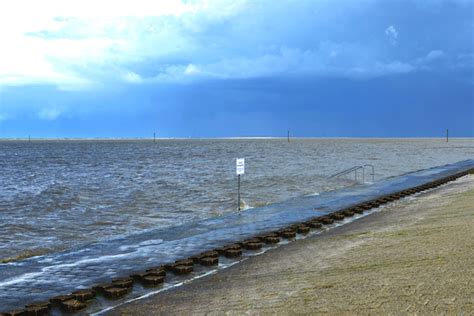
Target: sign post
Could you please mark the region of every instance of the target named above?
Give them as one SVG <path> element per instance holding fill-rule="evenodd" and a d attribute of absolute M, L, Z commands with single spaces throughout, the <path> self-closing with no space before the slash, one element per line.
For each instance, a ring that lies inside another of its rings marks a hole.
<path fill-rule="evenodd" d="M 239 212 L 241 210 L 240 203 L 241 200 L 240 195 L 240 181 L 241 175 L 245 174 L 245 159 L 243 158 L 239 158 L 237 159 L 236 160 L 236 174 L 238 177 L 238 208 Z"/>

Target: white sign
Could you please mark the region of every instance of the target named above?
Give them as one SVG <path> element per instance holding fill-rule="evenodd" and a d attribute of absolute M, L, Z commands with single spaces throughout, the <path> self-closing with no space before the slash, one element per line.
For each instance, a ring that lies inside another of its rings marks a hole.
<path fill-rule="evenodd" d="M 243 175 L 245 172 L 245 159 L 241 158 L 242 159 L 236 159 L 236 175 Z"/>

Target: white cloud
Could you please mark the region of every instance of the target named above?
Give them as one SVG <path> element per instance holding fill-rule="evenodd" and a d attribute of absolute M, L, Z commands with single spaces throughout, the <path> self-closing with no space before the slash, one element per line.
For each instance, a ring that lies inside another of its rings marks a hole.
<path fill-rule="evenodd" d="M 132 1 L 126 0 L 103 0 L 99 1 L 93 0 L 72 1 L 56 0 L 31 1 L 29 0 L 16 0 L 2 3 L 1 8 L 5 15 L 10 14 L 17 16 L 25 16 L 35 19 L 39 17 L 43 17 L 47 18 L 59 16 L 92 17 L 152 16 L 170 15 L 174 15 L 178 16 L 187 12 L 191 12 L 199 9 L 204 5 L 196 3 L 185 3 L 179 0 L 153 1 L 155 0 L 136 0 Z"/>
<path fill-rule="evenodd" d="M 0 2 L 0 37 L 3 43 L 0 53 L 0 85 L 51 84 L 57 85 L 64 89 L 72 89 L 92 86 L 107 77 L 113 80 L 118 77 L 117 73 L 124 65 L 162 56 L 171 56 L 176 53 L 191 49 L 192 42 L 182 30 L 186 28 L 192 32 L 198 32 L 203 26 L 205 21 L 225 19 L 242 10 L 246 1 L 229 1 L 213 0 L 184 2 L 179 0 L 155 1 L 150 0 L 118 1 L 98 1 L 86 0 L 79 2 L 56 0 L 35 1 L 20 0 Z M 139 75 L 125 74 L 122 79 L 129 82 L 138 83 Z"/>
<path fill-rule="evenodd" d="M 184 74 L 187 75 L 196 75 L 201 73 L 200 69 L 196 66 L 193 64 L 189 64 L 184 71 Z"/>
<path fill-rule="evenodd" d="M 203 78 L 214 79 L 240 79 L 277 76 L 308 75 L 365 79 L 396 74 L 404 74 L 424 69 L 424 62 L 428 57 L 433 58 L 441 54 L 437 51 L 429 53 L 427 56 L 407 62 L 397 60 L 387 61 L 378 60 L 374 55 L 369 54 L 362 46 L 349 43 L 322 42 L 315 50 L 303 50 L 296 48 L 281 47 L 272 54 L 265 54 L 251 58 L 247 57 L 223 58 L 214 62 L 178 65 L 171 65 L 166 67 L 156 75 L 148 77 L 144 77 L 132 72 L 128 72 L 126 81 L 144 84 L 165 82 L 182 83 L 189 83 Z"/>
<path fill-rule="evenodd" d="M 418 70 L 415 66 L 411 64 L 398 61 L 394 61 L 389 63 L 385 63 L 377 62 L 373 64 L 363 68 L 359 67 L 352 68 L 347 70 L 347 74 L 352 77 L 360 78 L 364 79 L 397 74 L 404 74 L 412 72 Z"/>
<path fill-rule="evenodd" d="M 398 42 L 398 36 L 399 34 L 396 28 L 392 25 L 391 25 L 385 29 L 385 34 L 388 38 L 390 42 L 393 46 L 396 46 Z"/>
<path fill-rule="evenodd" d="M 439 50 L 432 50 L 427 54 L 426 59 L 428 61 L 432 61 L 440 59 L 444 57 L 445 55 L 445 53 L 443 51 Z"/>
<path fill-rule="evenodd" d="M 398 61 L 386 62 L 378 61 L 371 58 L 360 58 L 357 64 L 347 57 L 364 54 L 360 47 L 349 44 L 340 44 L 324 42 L 315 50 L 302 50 L 295 48 L 282 47 L 277 53 L 263 55 L 253 58 L 240 57 L 236 58 L 222 59 L 216 62 L 207 64 L 188 65 L 182 72 L 185 76 L 191 73 L 214 78 L 248 78 L 272 76 L 279 75 L 308 74 L 324 76 L 338 76 L 354 78 L 369 78 L 385 75 L 407 73 L 415 71 L 416 67 L 410 64 Z M 177 71 L 173 74 L 178 77 L 181 73 Z"/>
<path fill-rule="evenodd" d="M 62 113 L 62 111 L 60 108 L 56 107 L 46 107 L 48 108 L 44 108 L 39 111 L 38 116 L 40 119 L 47 120 L 54 120 L 58 118 Z"/>
<path fill-rule="evenodd" d="M 438 62 L 448 58 L 448 55 L 444 52 L 440 50 L 433 50 L 429 52 L 424 56 L 417 58 L 416 58 L 411 62 L 419 68 L 425 70 L 429 70 L 435 67 L 440 63 Z"/>
<path fill-rule="evenodd" d="M 131 83 L 139 83 L 143 82 L 143 80 L 141 76 L 134 72 L 128 71 L 123 77 L 124 81 Z"/>

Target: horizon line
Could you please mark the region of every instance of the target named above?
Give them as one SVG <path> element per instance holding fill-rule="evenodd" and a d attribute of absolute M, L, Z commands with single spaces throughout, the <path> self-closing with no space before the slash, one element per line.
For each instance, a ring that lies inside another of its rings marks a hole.
<path fill-rule="evenodd" d="M 274 139 L 288 140 L 288 136 L 231 136 L 229 137 L 154 137 L 80 137 L 4 137 L 0 137 L 0 141 L 26 141 L 63 140 L 68 140 L 72 141 L 79 140 L 134 140 L 179 140 L 243 140 L 247 139 L 251 140 L 253 139 L 257 140 Z M 312 136 L 294 136 L 289 139 L 297 139 L 446 139 L 446 136 L 366 136 L 326 136 L 322 137 Z M 450 136 L 449 139 L 474 139 L 474 136 Z"/>

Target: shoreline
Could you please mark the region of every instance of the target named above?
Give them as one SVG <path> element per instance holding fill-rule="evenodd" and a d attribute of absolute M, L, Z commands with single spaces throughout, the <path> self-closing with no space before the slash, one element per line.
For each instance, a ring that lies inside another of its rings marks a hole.
<path fill-rule="evenodd" d="M 45 309 L 54 304 L 51 311 L 54 315 L 62 310 L 98 313 L 113 310 L 124 303 L 160 292 L 167 288 L 183 284 L 230 266 L 235 262 L 243 261 L 248 262 L 248 258 L 260 253 L 257 249 L 269 250 L 275 246 L 263 246 L 262 241 L 266 244 L 278 242 L 277 248 L 295 239 L 307 238 L 356 219 L 387 208 L 393 208 L 446 185 L 473 171 L 472 159 L 422 170 L 377 182 L 369 186 L 357 186 L 327 193 L 316 197 L 309 196 L 291 199 L 245 212 L 208 220 L 199 221 L 175 227 L 94 244 L 58 255 L 31 258 L 19 264 L 3 264 L 0 294 L 4 309 L 12 310 L 30 302 L 37 302 L 32 308 L 29 304 L 25 309 Z M 159 276 L 152 285 L 155 289 L 150 293 L 146 278 Z M 81 304 L 83 292 L 91 297 Z M 243 283 L 240 292 L 246 292 L 248 285 Z M 146 272 L 155 267 L 159 268 L 153 274 Z M 214 250 L 214 252 L 204 255 L 203 251 Z M 219 267 L 208 268 L 218 262 Z M 81 289 L 81 293 L 75 294 L 75 289 Z M 66 298 L 67 302 L 57 301 Z M 58 279 L 62 282 L 51 282 Z"/>
<path fill-rule="evenodd" d="M 474 280 L 472 248 L 474 217 L 474 175 L 468 175 L 415 198 L 403 201 L 373 214 L 315 236 L 278 247 L 258 256 L 252 257 L 230 268 L 148 298 L 118 307 L 109 312 L 110 315 L 190 314 L 253 314 L 328 313 L 332 314 L 403 313 L 468 313 L 474 310 Z"/>
<path fill-rule="evenodd" d="M 235 137 L 231 136 L 229 137 L 155 137 L 157 138 L 149 137 L 84 137 L 85 138 L 77 137 L 43 137 L 33 138 L 23 137 L 12 137 L 0 138 L 0 142 L 32 142 L 65 141 L 154 141 L 152 140 L 161 141 L 213 141 L 226 140 L 230 141 L 239 140 L 280 140 L 287 141 L 287 136 L 261 136 Z M 445 142 L 446 137 L 440 136 L 436 137 L 434 136 L 392 137 L 357 137 L 335 136 L 333 137 L 291 136 L 289 140 L 300 140 L 339 141 L 337 140 L 346 141 L 364 141 L 404 141 L 402 140 L 412 141 L 438 140 Z M 449 140 L 455 141 L 462 140 L 474 140 L 474 137 L 468 136 L 450 136 Z"/>

